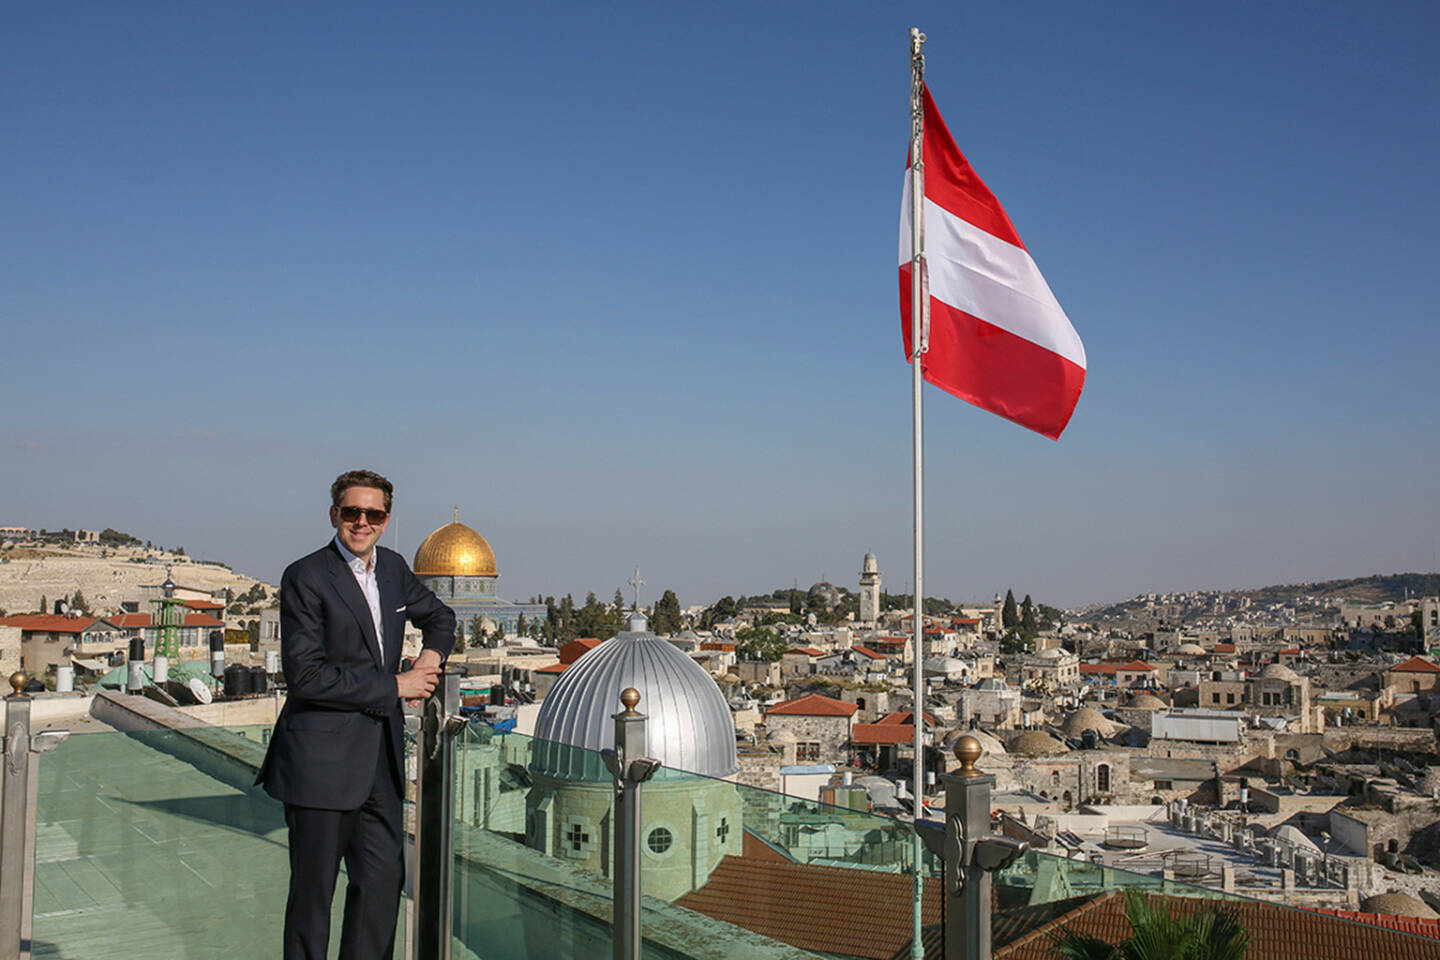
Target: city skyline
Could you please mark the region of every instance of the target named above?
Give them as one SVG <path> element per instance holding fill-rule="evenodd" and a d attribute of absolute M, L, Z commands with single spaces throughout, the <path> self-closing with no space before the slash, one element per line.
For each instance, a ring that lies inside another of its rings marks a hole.
<path fill-rule="evenodd" d="M 1002 10 L 841 6 L 787 23 L 757 4 L 716 11 L 579 7 L 416 13 L 363 4 L 325 10 L 24 9 L 11 18 L 0 107 L 14 144 L 1 160 L 0 315 L 7 320 L 0 523 L 120 528 L 276 583 L 283 565 L 324 541 L 327 484 L 344 468 L 371 466 L 397 482 L 397 545 L 407 556 L 453 509 L 495 547 L 505 597 L 612 591 L 638 563 L 655 593 L 673 588 L 684 604 L 822 579 L 851 587 L 869 549 L 893 592 L 910 581 L 909 372 L 901 353 L 894 257 L 907 129 L 906 30 L 926 31 L 929 84 L 961 148 L 999 197 L 1087 346 L 1091 372 L 1070 428 L 1057 444 L 927 389 L 927 594 L 978 601 L 1010 587 L 1060 607 L 1174 590 L 1254 586 L 1437 568 L 1435 356 L 1439 195 L 1434 185 L 1440 17 L 1428 6 L 1315 6 L 1306 19 L 1237 5 L 1204 14 L 1147 8 Z"/>

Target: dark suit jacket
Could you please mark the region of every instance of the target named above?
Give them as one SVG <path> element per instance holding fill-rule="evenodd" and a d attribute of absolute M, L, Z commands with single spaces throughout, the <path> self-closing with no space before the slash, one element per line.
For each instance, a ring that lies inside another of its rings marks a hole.
<path fill-rule="evenodd" d="M 381 662 L 372 617 L 360 587 L 333 540 L 323 548 L 291 564 L 282 575 L 280 601 L 282 662 L 288 693 L 256 782 L 277 800 L 301 806 L 341 810 L 358 809 L 370 794 L 385 726 L 389 728 L 397 787 L 403 768 L 403 720 L 396 679 L 406 618 L 423 630 L 423 646 L 448 656 L 455 637 L 456 615 L 413 575 L 401 555 L 377 545 L 376 573 L 385 639 L 385 663 Z"/>

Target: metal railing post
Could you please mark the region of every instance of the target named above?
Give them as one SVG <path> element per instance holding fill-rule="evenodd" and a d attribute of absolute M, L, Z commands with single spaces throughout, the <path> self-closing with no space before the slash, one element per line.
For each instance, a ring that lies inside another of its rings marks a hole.
<path fill-rule="evenodd" d="M 615 749 L 602 751 L 605 762 L 614 779 L 616 809 L 613 872 L 613 960 L 639 960 L 642 943 L 641 924 L 641 853 L 640 849 L 641 815 L 640 786 L 654 775 L 661 762 L 644 756 L 647 750 L 646 716 L 635 711 L 641 695 L 635 688 L 627 688 L 620 694 L 625 710 L 612 716 L 615 722 Z"/>
<path fill-rule="evenodd" d="M 983 752 L 978 740 L 969 734 L 958 739 L 953 752 L 961 764 L 956 773 L 939 775 L 946 795 L 943 837 L 927 838 L 927 842 L 940 847 L 944 862 L 944 939 L 946 960 L 991 960 L 991 873 L 1010 865 L 1027 847 L 1026 843 L 990 834 L 991 792 L 996 777 L 978 772 L 975 767 Z"/>
<path fill-rule="evenodd" d="M 413 960 L 448 960 L 451 955 L 454 826 L 455 735 L 463 728 L 459 682 L 465 671 L 449 666 L 442 673 L 436 689 L 424 703 L 417 745 L 414 894 L 415 929 L 410 953 Z"/>
<path fill-rule="evenodd" d="M 52 749 L 68 736 L 68 731 L 47 731 L 31 736 L 31 698 L 23 692 L 30 679 L 23 671 L 9 677 L 13 693 L 5 698 L 3 749 L 0 749 L 0 824 L 0 960 L 17 960 L 21 956 L 22 936 L 28 925 L 23 909 L 27 900 L 27 882 L 34 879 L 26 870 L 25 856 L 33 831 L 29 801 L 29 775 L 33 757 Z"/>

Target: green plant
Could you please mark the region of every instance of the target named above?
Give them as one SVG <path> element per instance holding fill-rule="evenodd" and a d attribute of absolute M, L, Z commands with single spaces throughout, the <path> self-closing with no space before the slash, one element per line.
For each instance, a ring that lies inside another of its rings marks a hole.
<path fill-rule="evenodd" d="M 1094 936 L 1067 929 L 1051 937 L 1056 955 L 1064 960 L 1243 960 L 1250 945 L 1250 937 L 1232 911 L 1222 909 L 1206 911 L 1182 918 L 1158 907 L 1156 901 L 1133 890 L 1126 890 L 1126 905 L 1131 935 L 1115 945 Z"/>

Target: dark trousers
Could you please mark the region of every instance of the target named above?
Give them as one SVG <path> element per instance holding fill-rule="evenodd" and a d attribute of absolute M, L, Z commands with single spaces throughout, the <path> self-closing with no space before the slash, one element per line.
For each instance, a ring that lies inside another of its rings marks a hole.
<path fill-rule="evenodd" d="M 348 876 L 339 956 L 341 960 L 392 960 L 399 901 L 404 879 L 402 805 L 392 768 L 388 737 L 382 737 L 371 793 L 360 809 L 341 811 L 286 805 L 291 875 L 284 925 L 284 960 L 326 960 L 332 906 L 339 865 L 343 858 Z"/>

